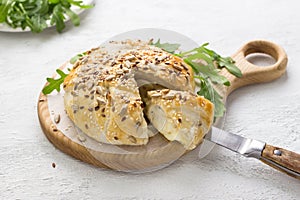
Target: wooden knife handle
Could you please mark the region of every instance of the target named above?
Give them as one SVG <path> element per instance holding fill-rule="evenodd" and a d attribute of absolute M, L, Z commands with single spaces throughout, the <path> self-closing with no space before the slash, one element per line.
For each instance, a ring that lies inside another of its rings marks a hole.
<path fill-rule="evenodd" d="M 266 144 L 261 156 L 261 161 L 276 169 L 285 173 L 298 179 L 300 179 L 300 154 L 281 148 L 276 147 Z"/>

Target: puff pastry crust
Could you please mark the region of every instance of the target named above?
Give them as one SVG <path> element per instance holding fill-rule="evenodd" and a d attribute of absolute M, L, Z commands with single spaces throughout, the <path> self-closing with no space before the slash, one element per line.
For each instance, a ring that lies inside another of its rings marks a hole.
<path fill-rule="evenodd" d="M 98 141 L 111 144 L 122 145 L 141 145 L 146 144 L 153 131 L 149 131 L 145 117 L 143 112 L 145 105 L 138 90 L 144 85 L 156 86 L 160 86 L 152 88 L 166 88 L 183 91 L 194 91 L 194 83 L 192 69 L 180 58 L 172 55 L 160 49 L 150 45 L 146 42 L 129 40 L 120 42 L 111 42 L 102 47 L 96 48 L 86 52 L 86 55 L 76 62 L 64 82 L 64 103 L 66 111 L 71 120 L 86 134 Z"/>

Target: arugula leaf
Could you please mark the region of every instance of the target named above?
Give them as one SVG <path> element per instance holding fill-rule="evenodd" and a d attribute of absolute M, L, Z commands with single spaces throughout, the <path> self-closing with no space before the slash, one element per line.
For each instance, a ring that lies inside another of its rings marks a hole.
<path fill-rule="evenodd" d="M 51 78 L 47 78 L 48 85 L 43 88 L 42 92 L 46 95 L 46 94 L 50 94 L 53 90 L 57 90 L 57 92 L 60 92 L 60 86 L 64 81 L 65 77 L 69 74 L 65 74 L 62 70 L 58 69 L 56 71 L 60 76 L 61 77 L 57 79 Z"/>
<path fill-rule="evenodd" d="M 86 5 L 82 4 L 83 2 L 83 1 L 69 0 L 68 1 L 69 3 L 83 9 L 88 9 L 93 8 L 93 5 Z"/>
<path fill-rule="evenodd" d="M 214 117 L 221 117 L 223 116 L 226 109 L 224 104 L 222 100 L 222 96 L 220 96 L 209 81 L 209 80 L 200 76 L 196 76 L 194 77 L 200 80 L 200 90 L 198 91 L 197 92 L 198 95 L 203 96 L 213 102 L 215 107 L 214 112 Z"/>
<path fill-rule="evenodd" d="M 233 59 L 229 57 L 223 57 L 218 54 L 214 51 L 207 48 L 209 43 L 205 43 L 199 47 L 186 52 L 182 52 L 178 54 L 174 54 L 174 51 L 170 52 L 176 56 L 181 57 L 193 70 L 196 75 L 194 76 L 200 88 L 197 94 L 203 96 L 214 104 L 215 107 L 214 112 L 214 117 L 223 117 L 225 110 L 225 106 L 222 100 L 222 96 L 214 89 L 213 84 L 221 85 L 230 86 L 229 80 L 225 77 L 219 74 L 220 69 L 225 67 L 229 72 L 237 77 L 241 77 L 242 75 L 241 71 L 235 65 Z M 152 45 L 162 48 L 159 39 L 158 42 Z"/>
<path fill-rule="evenodd" d="M 53 11 L 53 15 L 51 19 L 51 25 L 57 24 L 56 25 L 56 29 L 60 34 L 62 31 L 65 27 L 65 22 L 64 24 L 65 16 L 63 14 L 63 8 L 61 4 L 58 4 L 54 7 Z"/>
<path fill-rule="evenodd" d="M 85 52 L 78 54 L 75 56 L 71 58 L 69 62 L 72 64 L 73 64 L 80 58 L 86 55 L 86 52 Z"/>
<path fill-rule="evenodd" d="M 174 54 L 177 49 L 178 51 L 178 49 L 180 45 L 181 44 L 176 44 L 164 43 L 160 43 L 160 39 L 157 39 L 159 40 L 155 43 L 154 44 L 151 40 L 150 45 L 153 45 L 162 49 L 172 54 Z"/>
<path fill-rule="evenodd" d="M 0 23 L 1 23 L 5 22 L 7 15 L 12 3 L 11 0 L 2 0 L 0 3 Z"/>
<path fill-rule="evenodd" d="M 211 56 L 214 62 L 215 60 L 219 68 L 221 68 L 225 67 L 228 71 L 237 77 L 242 77 L 242 73 L 238 67 L 234 65 L 235 61 L 230 57 L 222 57 L 214 51 L 206 48 L 206 46 L 210 43 L 206 43 L 202 45 L 199 50 L 201 51 L 201 50 L 205 53 Z"/>
<path fill-rule="evenodd" d="M 204 78 L 208 78 L 214 83 L 218 84 L 222 84 L 228 86 L 230 85 L 230 83 L 227 78 L 219 74 L 219 70 L 214 67 L 214 64 L 212 60 L 204 54 L 199 53 L 186 57 L 188 58 L 184 58 L 184 61 L 190 65 L 197 73 L 201 73 L 201 74 Z M 205 61 L 205 63 L 195 62 L 195 60 L 198 59 Z"/>
<path fill-rule="evenodd" d="M 236 67 L 234 63 L 236 62 L 230 57 L 226 57 L 224 58 L 220 57 L 218 61 L 219 66 L 221 67 L 225 67 L 229 72 L 237 77 L 241 78 L 242 77 L 242 73 L 239 68 Z"/>
<path fill-rule="evenodd" d="M 5 23 L 14 28 L 22 28 L 23 30 L 28 27 L 32 32 L 37 33 L 42 32 L 46 28 L 47 28 L 49 23 L 56 26 L 56 30 L 61 33 L 65 27 L 65 21 L 67 15 L 70 18 L 74 26 L 80 26 L 80 18 L 76 13 L 71 10 L 71 6 L 78 7 L 82 9 L 88 9 L 94 7 L 91 5 L 84 5 L 82 1 L 72 0 L 0 0 L 0 23 Z"/>
<path fill-rule="evenodd" d="M 79 16 L 70 9 L 69 8 L 65 8 L 65 11 L 66 13 L 70 18 L 74 26 L 79 26 L 80 24 L 80 20 Z"/>

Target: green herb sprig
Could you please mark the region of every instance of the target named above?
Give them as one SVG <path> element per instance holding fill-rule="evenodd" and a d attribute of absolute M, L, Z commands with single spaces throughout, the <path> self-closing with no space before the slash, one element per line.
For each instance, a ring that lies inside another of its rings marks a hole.
<path fill-rule="evenodd" d="M 64 80 L 67 76 L 69 74 L 64 73 L 62 70 L 58 69 L 56 70 L 57 74 L 61 77 L 57 79 L 52 78 L 48 78 L 46 79 L 48 83 L 49 84 L 45 86 L 42 91 L 43 94 L 50 94 L 52 91 L 57 90 L 57 92 L 60 92 L 60 86 L 64 81 Z"/>
<path fill-rule="evenodd" d="M 32 32 L 37 33 L 41 32 L 50 25 L 55 25 L 58 32 L 61 33 L 65 27 L 65 21 L 67 15 L 70 18 L 74 26 L 80 26 L 80 18 L 76 13 L 71 10 L 71 6 L 76 6 L 82 9 L 88 9 L 94 7 L 91 5 L 84 5 L 81 0 L 0 0 L 0 23 L 5 23 L 14 28 L 20 27 L 24 30 L 28 27 Z"/>
<path fill-rule="evenodd" d="M 196 94 L 203 96 L 208 99 L 213 103 L 215 107 L 214 112 L 214 117 L 222 117 L 226 109 L 224 104 L 222 100 L 222 96 L 217 92 L 213 86 L 213 84 L 221 85 L 230 86 L 230 83 L 228 79 L 220 74 L 220 69 L 225 68 L 232 74 L 238 77 L 242 77 L 242 73 L 238 67 L 234 64 L 234 60 L 230 57 L 223 57 L 214 51 L 207 48 L 208 44 L 207 42 L 199 47 L 186 52 L 182 52 L 178 54 L 174 54 L 179 47 L 179 44 L 160 43 L 160 39 L 154 44 L 151 40 L 151 44 L 177 56 L 183 58 L 184 62 L 191 66 L 195 74 L 194 78 L 198 80 L 199 89 Z"/>
<path fill-rule="evenodd" d="M 84 52 L 79 54 L 78 54 L 71 58 L 69 62 L 72 64 L 73 64 L 80 58 L 86 55 L 88 53 Z"/>
<path fill-rule="evenodd" d="M 154 44 L 152 39 L 149 43 L 149 44 L 157 47 L 163 49 L 163 50 L 172 54 L 174 54 L 176 50 L 180 47 L 180 44 L 163 43 L 160 43 L 160 39 L 157 39 L 159 40 L 155 43 Z"/>

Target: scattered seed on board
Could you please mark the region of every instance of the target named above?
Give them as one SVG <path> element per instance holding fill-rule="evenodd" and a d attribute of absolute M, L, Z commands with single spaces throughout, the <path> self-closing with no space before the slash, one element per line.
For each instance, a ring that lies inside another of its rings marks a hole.
<path fill-rule="evenodd" d="M 54 120 L 57 125 L 59 123 L 61 118 L 60 119 L 60 114 L 56 114 L 54 117 Z"/>
<path fill-rule="evenodd" d="M 87 139 L 83 136 L 78 134 L 77 137 L 77 139 L 81 142 L 85 142 L 86 140 Z"/>

